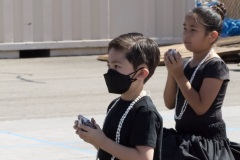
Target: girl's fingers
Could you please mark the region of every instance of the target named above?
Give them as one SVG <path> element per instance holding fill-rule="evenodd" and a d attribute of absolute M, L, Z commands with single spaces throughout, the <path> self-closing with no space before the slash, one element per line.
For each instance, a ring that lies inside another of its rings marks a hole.
<path fill-rule="evenodd" d="M 169 60 L 171 64 L 175 64 L 177 62 L 175 57 L 173 56 L 175 55 L 172 55 L 168 57 Z"/>

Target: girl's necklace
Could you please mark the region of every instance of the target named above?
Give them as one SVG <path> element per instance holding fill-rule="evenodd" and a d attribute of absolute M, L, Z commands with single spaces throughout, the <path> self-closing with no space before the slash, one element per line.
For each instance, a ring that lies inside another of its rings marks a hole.
<path fill-rule="evenodd" d="M 181 106 L 181 109 L 180 113 L 177 117 L 177 112 L 176 108 L 177 108 L 178 97 L 179 91 L 179 87 L 177 87 L 176 97 L 175 100 L 176 98 L 175 103 L 175 116 L 174 114 L 175 119 L 180 120 L 182 117 L 187 107 L 188 103 L 185 98 L 182 108 Z M 190 82 L 191 85 L 193 81 L 193 78 L 194 80 L 196 74 L 198 70 L 201 66 L 209 57 L 214 50 L 212 48 L 209 52 L 204 58 L 198 65 L 194 71 L 191 77 L 189 82 Z M 184 70 L 187 65 L 192 59 L 191 57 L 185 65 L 184 66 Z"/>
<path fill-rule="evenodd" d="M 118 127 L 116 132 L 115 141 L 115 142 L 119 144 L 120 142 L 120 138 L 121 134 L 120 136 L 121 129 L 125 119 L 127 116 L 129 112 L 132 108 L 136 102 L 144 96 L 146 96 L 146 91 L 142 91 L 138 97 L 129 105 L 125 112 L 122 116 L 119 122 Z M 112 109 L 117 103 L 120 99 L 119 97 L 111 107 L 107 113 L 108 116 L 109 113 Z M 111 160 L 113 160 L 116 158 L 113 156 L 112 155 Z M 104 124 L 106 119 L 105 117 Z"/>

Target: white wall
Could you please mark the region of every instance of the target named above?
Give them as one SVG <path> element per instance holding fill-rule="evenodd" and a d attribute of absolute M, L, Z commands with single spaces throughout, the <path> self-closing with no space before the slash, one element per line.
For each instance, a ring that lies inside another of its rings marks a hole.
<path fill-rule="evenodd" d="M 106 51 L 105 49 L 111 39 L 121 34 L 129 32 L 140 32 L 155 39 L 160 44 L 169 44 L 181 42 L 182 25 L 185 13 L 194 7 L 195 0 L 0 0 L 0 57 L 3 52 L 5 56 L 8 50 L 9 54 L 19 50 L 50 49 L 54 56 L 61 55 L 65 55 L 77 54 L 77 49 L 82 54 L 101 54 Z"/>

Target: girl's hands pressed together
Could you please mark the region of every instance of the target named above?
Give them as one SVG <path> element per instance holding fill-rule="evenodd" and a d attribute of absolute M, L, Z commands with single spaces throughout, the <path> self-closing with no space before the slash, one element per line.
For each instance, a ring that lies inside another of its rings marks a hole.
<path fill-rule="evenodd" d="M 179 77 L 184 76 L 184 71 L 183 60 L 180 54 L 175 50 L 169 49 L 166 53 L 165 51 L 164 58 L 164 62 L 168 70 L 172 75 L 175 79 Z"/>

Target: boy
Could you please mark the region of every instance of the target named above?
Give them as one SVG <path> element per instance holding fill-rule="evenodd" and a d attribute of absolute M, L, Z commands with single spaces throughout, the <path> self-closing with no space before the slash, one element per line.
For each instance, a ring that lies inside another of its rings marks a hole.
<path fill-rule="evenodd" d="M 108 64 L 109 70 L 104 76 L 108 90 L 111 93 L 119 94 L 122 96 L 110 102 L 102 131 L 93 118 L 91 121 L 96 128 L 93 128 L 80 124 L 76 120 L 74 127 L 76 129 L 76 133 L 85 141 L 95 146 L 98 150 L 97 159 L 102 160 L 124 159 L 125 160 L 161 160 L 161 154 L 162 124 L 162 118 L 156 109 L 150 97 L 146 96 L 145 90 L 143 92 L 144 85 L 153 74 L 159 62 L 160 52 L 157 44 L 152 40 L 139 33 L 127 33 L 129 34 L 124 34 L 114 39 L 109 43 L 108 50 Z"/>

